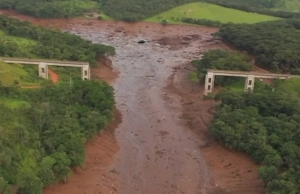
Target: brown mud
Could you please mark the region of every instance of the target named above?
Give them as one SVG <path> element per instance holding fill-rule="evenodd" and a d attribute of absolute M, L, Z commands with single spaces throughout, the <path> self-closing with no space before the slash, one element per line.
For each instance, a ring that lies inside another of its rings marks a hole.
<path fill-rule="evenodd" d="M 201 58 L 203 52 L 214 47 L 218 47 L 223 44 L 212 39 L 210 33 L 217 31 L 215 28 L 173 25 L 163 26 L 159 24 L 141 22 L 133 24 L 119 22 L 76 19 L 54 20 L 43 20 L 17 15 L 13 12 L 4 12 L 8 15 L 40 25 L 57 28 L 75 34 L 92 41 L 115 46 L 117 55 L 110 58 L 113 63 L 113 67 L 119 73 L 114 84 L 117 107 L 122 113 L 122 122 L 115 130 L 116 140 L 120 148 L 116 155 L 112 154 L 116 149 L 110 149 L 117 144 L 106 145 L 100 144 L 106 137 L 101 141 L 96 140 L 97 144 L 95 149 L 89 149 L 87 145 L 87 162 L 84 170 L 80 170 L 79 174 L 75 173 L 67 184 L 54 185 L 45 191 L 46 194 L 83 193 L 93 194 L 100 193 L 141 194 L 171 194 L 175 193 L 188 194 L 221 194 L 225 193 L 240 194 L 264 193 L 261 182 L 257 177 L 257 166 L 245 155 L 227 150 L 213 140 L 206 129 L 212 118 L 213 111 L 211 102 L 202 100 L 202 88 L 188 81 L 186 76 L 190 67 L 186 65 L 192 60 Z M 105 158 L 99 157 L 97 162 L 88 162 L 95 152 L 110 152 L 109 157 Z M 112 186 L 106 186 L 106 182 L 100 178 L 112 175 L 107 184 Z M 98 76 L 105 78 L 106 70 L 98 72 Z M 136 43 L 142 39 L 146 40 L 145 44 Z M 115 74 L 106 77 L 109 81 Z M 103 168 L 103 171 L 94 172 Z"/>
<path fill-rule="evenodd" d="M 98 63 L 98 67 L 93 69 L 92 70 L 91 75 L 92 73 L 92 79 L 95 80 L 99 80 L 97 79 L 103 80 L 107 82 L 111 85 L 115 85 L 114 84 L 119 75 L 119 73 L 117 70 L 113 69 L 113 65 L 111 60 L 109 58 L 105 57 L 104 57 L 100 59 L 99 59 Z"/>

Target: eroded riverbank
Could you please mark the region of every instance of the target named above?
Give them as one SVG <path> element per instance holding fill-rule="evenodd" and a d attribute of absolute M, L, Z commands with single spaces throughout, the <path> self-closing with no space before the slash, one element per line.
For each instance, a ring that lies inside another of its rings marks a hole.
<path fill-rule="evenodd" d="M 138 194 L 144 193 L 153 194 L 183 193 L 187 194 L 226 193 L 246 194 L 261 193 L 261 182 L 256 179 L 256 167 L 250 159 L 238 153 L 233 153 L 223 148 L 212 140 L 207 133 L 207 124 L 211 120 L 210 104 L 201 100 L 202 94 L 197 85 L 190 90 L 188 82 L 182 82 L 182 78 L 174 81 L 187 84 L 176 86 L 176 90 L 169 88 L 175 77 L 174 71 L 181 72 L 185 71 L 182 67 L 195 58 L 200 58 L 202 53 L 213 45 L 210 33 L 217 29 L 188 26 L 165 26 L 145 23 L 129 24 L 120 22 L 70 19 L 66 20 L 39 20 L 26 17 L 20 18 L 32 21 L 36 24 L 58 28 L 81 36 L 94 42 L 100 42 L 115 46 L 117 55 L 112 58 L 114 68 L 120 72 L 119 77 L 114 84 L 117 107 L 121 112 L 123 117 L 122 122 L 115 131 L 116 139 L 121 149 L 113 156 L 114 151 L 108 156 L 114 160 L 104 164 L 100 159 L 92 164 L 92 168 L 87 165 L 83 176 L 79 175 L 76 180 L 63 185 L 53 186 L 45 192 L 56 194 L 70 193 L 79 194 L 86 193 L 90 194 L 103 193 Z M 140 44 L 136 42 L 141 39 L 147 39 L 146 44 Z M 103 177 L 114 176 L 107 182 L 103 181 Z M 109 149 L 114 145 L 110 144 L 102 150 Z M 93 157 L 92 151 L 88 156 Z M 106 170 L 97 171 L 102 168 Z M 192 119 L 193 115 L 196 119 Z"/>

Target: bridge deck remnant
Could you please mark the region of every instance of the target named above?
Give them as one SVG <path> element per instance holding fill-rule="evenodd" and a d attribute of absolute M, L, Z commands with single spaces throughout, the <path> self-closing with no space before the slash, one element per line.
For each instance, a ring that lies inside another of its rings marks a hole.
<path fill-rule="evenodd" d="M 294 77 L 300 77 L 299 75 L 281 74 L 266 73 L 249 71 L 240 71 L 222 70 L 208 69 L 207 72 L 205 82 L 204 94 L 205 96 L 213 92 L 215 75 L 216 76 L 220 76 L 239 77 L 245 77 L 246 79 L 244 90 L 249 92 L 249 90 L 253 91 L 254 88 L 255 78 L 266 79 L 276 79 L 274 78 L 281 79 L 286 79 Z"/>
<path fill-rule="evenodd" d="M 7 63 L 18 64 L 27 64 L 38 65 L 39 67 L 39 76 L 43 78 L 48 79 L 48 66 L 56 66 L 73 67 L 77 67 L 81 68 L 81 76 L 83 80 L 90 80 L 90 68 L 89 63 L 85 62 L 71 61 L 60 61 L 56 60 L 38 59 L 31 59 L 15 58 L 5 57 L 1 57 L 0 60 L 1 60 Z"/>

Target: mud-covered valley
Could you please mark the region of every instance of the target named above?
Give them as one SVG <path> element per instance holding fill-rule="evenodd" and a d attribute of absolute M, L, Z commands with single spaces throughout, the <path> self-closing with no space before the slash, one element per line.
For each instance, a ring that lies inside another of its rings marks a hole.
<path fill-rule="evenodd" d="M 94 76 L 99 76 L 108 80 L 115 89 L 116 107 L 120 113 L 116 112 L 116 120 L 102 136 L 96 138 L 87 145 L 87 157 L 85 166 L 75 170 L 67 183 L 54 185 L 45 190 L 45 194 L 65 194 L 69 193 L 80 194 L 84 193 L 91 194 L 105 193 L 126 194 L 171 194 L 175 193 L 188 194 L 221 194 L 225 193 L 240 194 L 265 193 L 262 182 L 257 178 L 257 166 L 245 155 L 225 149 L 212 138 L 207 131 L 207 127 L 213 116 L 212 102 L 203 100 L 203 88 L 197 84 L 190 82 L 187 77 L 192 68 L 189 62 L 194 59 L 200 59 L 204 51 L 214 48 L 227 48 L 222 43 L 213 40 L 211 33 L 218 29 L 204 27 L 171 25 L 163 26 L 159 24 L 145 23 L 130 24 L 119 22 L 76 19 L 60 20 L 40 20 L 14 15 L 20 19 L 29 20 L 36 24 L 60 29 L 80 36 L 96 43 L 103 43 L 114 46 L 116 50 L 116 55 L 110 58 L 112 62 L 112 69 L 104 69 L 105 74 L 101 71 L 101 67 L 93 72 Z M 144 44 L 137 44 L 140 39 L 147 40 Z"/>

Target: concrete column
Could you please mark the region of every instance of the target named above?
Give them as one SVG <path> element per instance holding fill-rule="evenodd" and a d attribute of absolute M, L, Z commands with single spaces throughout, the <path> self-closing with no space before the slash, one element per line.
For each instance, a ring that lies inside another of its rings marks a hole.
<path fill-rule="evenodd" d="M 208 72 L 206 76 L 205 83 L 204 94 L 205 96 L 209 94 L 210 93 L 212 93 L 214 86 L 214 77 L 215 77 L 213 73 L 209 72 Z"/>
<path fill-rule="evenodd" d="M 84 66 L 82 66 L 82 80 L 90 80 L 90 69 L 88 65 Z"/>
<path fill-rule="evenodd" d="M 254 89 L 255 77 L 252 75 L 248 75 L 250 76 L 246 77 L 245 86 L 244 91 L 246 92 L 250 90 L 251 91 L 255 90 Z"/>
<path fill-rule="evenodd" d="M 39 77 L 41 77 L 45 79 L 48 79 L 48 65 L 42 62 L 40 63 L 39 64 Z"/>

